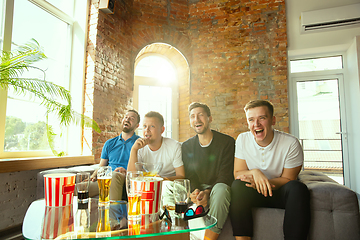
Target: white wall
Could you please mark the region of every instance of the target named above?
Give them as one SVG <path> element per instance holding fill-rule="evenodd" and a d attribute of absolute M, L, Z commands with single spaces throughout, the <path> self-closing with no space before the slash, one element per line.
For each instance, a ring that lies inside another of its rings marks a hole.
<path fill-rule="evenodd" d="M 345 28 L 340 28 L 327 31 L 300 34 L 300 20 L 301 12 L 324 9 L 360 3 L 359 0 L 286 0 L 287 27 L 288 47 L 288 56 L 289 60 L 296 59 L 336 55 L 344 55 L 344 71 L 346 115 L 347 124 L 349 156 L 348 168 L 343 171 L 351 176 L 344 177 L 351 180 L 346 185 L 357 192 L 360 197 L 360 175 L 355 173 L 360 172 L 360 135 L 358 129 L 360 121 L 360 85 L 359 80 L 360 76 L 360 27 Z M 291 99 L 292 88 L 289 88 L 289 99 Z"/>
<path fill-rule="evenodd" d="M 354 38 L 350 47 L 346 53 L 346 67 L 345 79 L 346 103 L 348 126 L 348 132 L 349 158 L 350 170 L 349 168 L 350 176 L 350 188 L 356 191 L 360 197 L 360 175 L 356 173 L 360 171 L 360 134 L 358 130 L 360 121 L 360 63 L 360 35 L 359 37 Z"/>

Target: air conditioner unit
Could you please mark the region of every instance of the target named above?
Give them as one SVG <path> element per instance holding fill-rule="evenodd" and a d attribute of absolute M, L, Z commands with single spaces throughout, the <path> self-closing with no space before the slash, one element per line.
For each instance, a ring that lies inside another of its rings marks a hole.
<path fill-rule="evenodd" d="M 301 33 L 311 32 L 315 32 L 317 30 L 329 30 L 335 28 L 341 27 L 358 26 L 360 27 L 360 19 L 360 3 L 355 4 L 338 7 L 318 10 L 303 12 L 301 14 Z"/>

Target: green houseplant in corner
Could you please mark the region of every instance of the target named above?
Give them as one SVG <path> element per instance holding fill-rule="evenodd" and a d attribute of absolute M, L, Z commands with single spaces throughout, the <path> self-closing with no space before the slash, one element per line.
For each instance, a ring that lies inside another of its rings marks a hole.
<path fill-rule="evenodd" d="M 48 118 L 50 113 L 55 114 L 60 122 L 60 126 L 68 126 L 72 123 L 80 124 L 82 128 L 83 126 L 90 127 L 100 133 L 100 129 L 97 123 L 92 119 L 77 112 L 72 109 L 70 92 L 65 88 L 44 79 L 23 77 L 23 73 L 31 69 L 35 69 L 44 72 L 43 70 L 34 66 L 33 64 L 47 58 L 38 42 L 33 38 L 29 43 L 19 46 L 17 49 L 10 52 L 2 51 L 0 69 L 0 88 L 7 90 L 12 88 L 15 93 L 29 96 L 40 100 L 42 105 L 46 108 L 46 132 L 48 144 L 54 155 L 60 156 L 64 155 L 64 151 L 59 153 L 55 150 L 54 141 L 55 134 L 52 128 L 48 123 Z"/>

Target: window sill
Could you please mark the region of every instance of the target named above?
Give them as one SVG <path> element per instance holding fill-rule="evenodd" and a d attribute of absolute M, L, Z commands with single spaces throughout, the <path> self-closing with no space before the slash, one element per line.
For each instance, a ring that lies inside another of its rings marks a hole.
<path fill-rule="evenodd" d="M 0 159 L 0 173 L 13 172 L 32 170 L 53 168 L 62 167 L 82 165 L 89 164 L 96 164 L 94 160 L 94 156 L 65 156 L 63 157 L 48 157 L 30 158 L 8 159 Z"/>

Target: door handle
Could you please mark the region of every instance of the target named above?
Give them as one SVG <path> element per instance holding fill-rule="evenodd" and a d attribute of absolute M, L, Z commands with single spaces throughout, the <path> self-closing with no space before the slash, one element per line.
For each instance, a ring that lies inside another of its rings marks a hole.
<path fill-rule="evenodd" d="M 346 132 L 337 132 L 334 134 L 346 134 Z"/>

